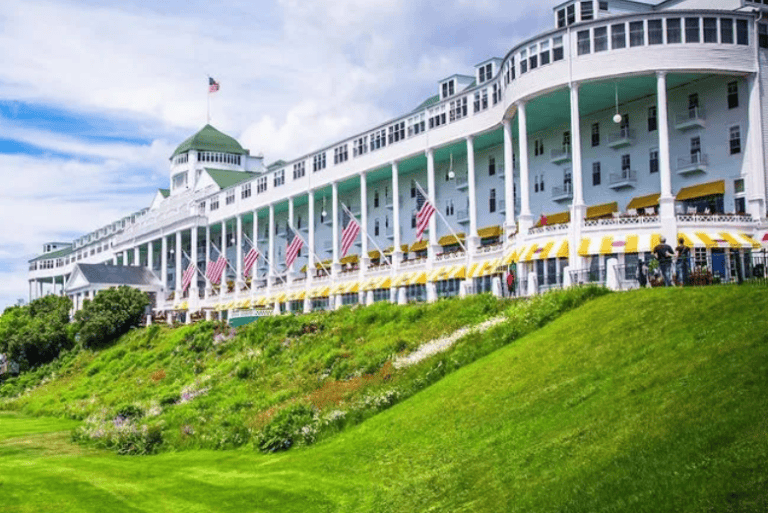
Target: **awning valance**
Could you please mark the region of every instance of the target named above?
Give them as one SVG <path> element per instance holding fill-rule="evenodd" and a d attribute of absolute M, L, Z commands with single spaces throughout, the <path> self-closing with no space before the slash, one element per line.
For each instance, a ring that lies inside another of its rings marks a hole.
<path fill-rule="evenodd" d="M 427 273 L 423 271 L 421 272 L 417 272 L 411 273 L 411 275 L 405 284 L 409 285 L 422 284 L 426 284 L 427 280 Z"/>
<path fill-rule="evenodd" d="M 689 247 L 708 248 L 757 249 L 761 247 L 760 244 L 748 235 L 740 232 L 706 232 L 698 231 L 696 232 L 680 232 L 677 236 L 684 239 L 684 244 Z"/>
<path fill-rule="evenodd" d="M 707 183 L 681 188 L 676 197 L 676 200 L 680 201 L 699 198 L 702 197 L 714 195 L 724 194 L 725 190 L 724 180 L 718 180 L 720 181 L 709 182 Z"/>
<path fill-rule="evenodd" d="M 355 254 L 351 255 L 348 255 L 343 258 L 340 260 L 340 264 L 355 264 L 359 262 L 359 255 Z"/>
<path fill-rule="evenodd" d="M 618 202 L 612 202 L 603 204 L 591 206 L 587 208 L 586 219 L 597 219 L 608 216 L 618 211 Z"/>
<path fill-rule="evenodd" d="M 438 244 L 442 246 L 447 246 L 457 244 L 461 241 L 462 243 L 465 239 L 465 233 L 461 232 L 456 235 L 457 236 L 451 235 L 445 235 L 439 239 Z"/>
<path fill-rule="evenodd" d="M 416 252 L 426 250 L 428 247 L 428 241 L 424 240 L 422 241 L 418 241 L 412 244 L 409 249 L 410 252 Z"/>
<path fill-rule="evenodd" d="M 625 253 L 640 253 L 652 251 L 655 246 L 659 244 L 661 235 L 657 233 L 650 234 L 618 236 L 588 237 L 582 238 L 579 248 L 578 254 L 584 257 L 594 255 L 603 255 Z"/>
<path fill-rule="evenodd" d="M 381 253 L 377 250 L 373 250 L 375 251 L 369 251 L 368 255 L 371 260 L 377 260 L 381 258 Z"/>
<path fill-rule="evenodd" d="M 570 222 L 570 211 L 564 211 L 566 212 L 561 212 L 553 214 L 545 215 L 542 217 L 546 219 L 546 224 L 548 225 L 565 224 Z M 540 219 L 541 222 L 544 219 Z"/>
<path fill-rule="evenodd" d="M 496 225 L 494 226 L 490 226 L 478 229 L 477 234 L 481 239 L 498 237 L 502 235 L 502 229 L 500 225 Z"/>
<path fill-rule="evenodd" d="M 628 210 L 633 209 L 637 210 L 637 209 L 653 207 L 658 206 L 659 204 L 660 193 L 653 194 L 635 197 L 628 203 L 626 209 Z"/>
<path fill-rule="evenodd" d="M 528 262 L 536 260 L 545 260 L 549 258 L 567 258 L 569 255 L 569 244 L 566 238 L 551 239 L 537 243 L 533 243 L 525 246 L 519 249 L 516 257 L 516 261 L 521 262 Z M 509 265 L 510 261 L 505 258 L 503 262 L 504 265 Z"/>

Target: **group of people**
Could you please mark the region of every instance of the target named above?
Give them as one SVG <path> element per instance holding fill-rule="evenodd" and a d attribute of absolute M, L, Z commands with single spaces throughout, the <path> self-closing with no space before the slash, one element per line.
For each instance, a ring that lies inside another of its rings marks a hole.
<path fill-rule="evenodd" d="M 680 237 L 678 246 L 674 249 L 666 243 L 666 237 L 660 237 L 660 243 L 653 248 L 652 252 L 659 264 L 659 270 L 662 276 L 665 286 L 673 286 L 672 275 L 672 268 L 673 258 L 676 258 L 676 278 L 678 283 L 682 286 L 688 282 L 690 270 L 690 259 L 691 255 L 689 247 L 685 245 L 684 239 Z M 638 280 L 641 287 L 645 287 L 648 281 L 647 268 L 645 262 L 641 259 L 638 263 Z"/>

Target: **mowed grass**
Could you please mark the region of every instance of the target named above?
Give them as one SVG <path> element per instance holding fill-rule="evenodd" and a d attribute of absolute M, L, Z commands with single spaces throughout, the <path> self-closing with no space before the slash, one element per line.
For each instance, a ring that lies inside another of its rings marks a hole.
<path fill-rule="evenodd" d="M 223 511 L 333 512 L 337 511 L 440 512 L 598 512 L 602 511 L 673 512 L 768 511 L 768 289 L 744 286 L 697 289 L 647 290 L 604 296 L 566 314 L 545 327 L 461 369 L 400 404 L 323 443 L 269 456 L 242 449 L 233 451 L 189 451 L 146 457 L 120 457 L 105 453 L 66 453 L 59 455 L 7 447 L 17 437 L 0 443 L 0 510 L 9 511 Z M 461 344 L 481 344 L 484 337 L 504 337 L 504 326 L 465 341 Z M 32 432 L 40 419 L 0 416 L 0 439 L 9 418 L 28 423 Z"/>

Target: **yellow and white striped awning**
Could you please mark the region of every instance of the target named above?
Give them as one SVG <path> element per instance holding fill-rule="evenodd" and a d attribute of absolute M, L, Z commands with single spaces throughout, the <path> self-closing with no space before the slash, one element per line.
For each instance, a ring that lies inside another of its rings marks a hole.
<path fill-rule="evenodd" d="M 321 286 L 313 289 L 310 293 L 310 298 L 322 298 L 330 296 L 331 287 L 327 286 Z"/>
<path fill-rule="evenodd" d="M 186 301 L 181 302 L 181 303 L 174 305 L 173 310 L 184 311 L 188 310 L 189 309 L 188 302 Z"/>
<path fill-rule="evenodd" d="M 442 281 L 452 279 L 464 278 L 466 274 L 466 266 L 459 264 L 456 265 L 442 266 L 430 272 L 427 276 L 427 282 L 433 282 Z"/>
<path fill-rule="evenodd" d="M 379 289 L 390 288 L 392 281 L 389 276 L 380 276 L 371 279 L 365 282 L 361 287 L 363 291 L 375 290 Z"/>
<path fill-rule="evenodd" d="M 422 284 L 426 284 L 427 280 L 427 274 L 426 270 L 421 272 L 413 272 L 405 284 L 409 285 Z"/>
<path fill-rule="evenodd" d="M 657 233 L 650 234 L 617 236 L 609 235 L 601 237 L 583 237 L 579 247 L 578 254 L 583 257 L 594 255 L 603 255 L 625 253 L 640 253 L 652 251 L 655 246 L 659 244 L 661 235 Z"/>
<path fill-rule="evenodd" d="M 238 308 L 243 309 L 247 309 L 251 307 L 251 303 L 252 303 L 251 299 L 242 299 L 238 304 Z"/>
<path fill-rule="evenodd" d="M 398 287 L 406 284 L 407 282 L 410 278 L 413 273 L 404 273 L 394 277 L 392 284 L 393 287 Z"/>
<path fill-rule="evenodd" d="M 337 292 L 337 294 L 355 293 L 360 291 L 360 283 L 356 281 L 352 282 L 346 282 L 341 285 Z"/>
<path fill-rule="evenodd" d="M 709 232 L 698 231 L 694 232 L 680 232 L 677 237 L 682 237 L 686 246 L 690 247 L 709 248 L 757 249 L 761 247 L 760 243 L 750 236 L 741 232 Z"/>
<path fill-rule="evenodd" d="M 472 265 L 469 270 L 469 277 L 472 278 L 490 275 L 495 274 L 499 272 L 498 268 L 502 263 L 502 258 L 496 258 Z"/>
<path fill-rule="evenodd" d="M 267 305 L 267 297 L 265 296 L 260 296 L 254 300 L 253 303 L 254 306 L 262 306 L 262 307 Z"/>
<path fill-rule="evenodd" d="M 519 248 L 516 257 L 517 262 L 528 262 L 536 260 L 545 260 L 549 258 L 567 258 L 569 255 L 569 242 L 565 237 L 558 239 L 551 239 L 536 243 L 532 243 L 523 247 Z M 512 262 L 505 257 L 503 265 L 508 265 Z"/>

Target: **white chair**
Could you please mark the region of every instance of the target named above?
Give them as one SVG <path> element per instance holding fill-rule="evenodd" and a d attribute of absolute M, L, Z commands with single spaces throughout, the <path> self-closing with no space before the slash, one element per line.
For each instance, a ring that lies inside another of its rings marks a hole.
<path fill-rule="evenodd" d="M 704 214 L 708 215 L 711 214 L 710 208 L 705 208 L 704 213 Z"/>
<path fill-rule="evenodd" d="M 637 209 L 632 208 L 634 209 L 629 209 L 627 210 L 627 214 L 631 216 L 636 216 L 637 214 Z"/>

